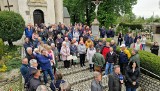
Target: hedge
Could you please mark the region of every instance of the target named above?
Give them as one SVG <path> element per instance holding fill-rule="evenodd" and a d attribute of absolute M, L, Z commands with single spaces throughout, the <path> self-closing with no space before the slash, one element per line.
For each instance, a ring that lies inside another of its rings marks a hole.
<path fill-rule="evenodd" d="M 121 23 L 118 25 L 124 28 L 126 27 L 132 29 L 130 30 L 142 29 L 143 29 L 143 28 L 142 24 L 135 24 L 125 23 Z"/>
<path fill-rule="evenodd" d="M 114 39 L 111 38 L 106 38 L 107 43 L 108 42 L 112 42 L 110 41 Z M 100 40 L 104 39 L 102 38 L 98 39 Z"/>
<path fill-rule="evenodd" d="M 149 52 L 145 51 L 139 51 L 140 58 L 141 66 L 142 67 L 154 73 L 155 74 L 160 76 L 160 56 L 158 56 Z M 120 47 L 117 47 L 117 53 L 121 52 L 120 51 Z M 131 52 L 132 49 L 131 48 L 127 49 Z"/>

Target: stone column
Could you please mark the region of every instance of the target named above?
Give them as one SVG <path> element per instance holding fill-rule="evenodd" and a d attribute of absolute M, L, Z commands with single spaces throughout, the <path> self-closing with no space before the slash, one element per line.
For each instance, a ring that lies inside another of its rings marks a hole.
<path fill-rule="evenodd" d="M 94 37 L 98 36 L 99 39 L 99 22 L 96 17 L 92 23 L 92 33 Z"/>
<path fill-rule="evenodd" d="M 59 22 L 63 23 L 63 0 L 54 0 L 55 4 L 55 18 L 57 25 Z"/>

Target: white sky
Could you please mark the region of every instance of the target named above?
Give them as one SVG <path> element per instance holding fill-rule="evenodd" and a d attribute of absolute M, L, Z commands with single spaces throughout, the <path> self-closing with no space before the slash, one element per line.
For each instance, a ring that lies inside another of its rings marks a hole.
<path fill-rule="evenodd" d="M 160 7 L 159 2 L 160 0 L 137 0 L 137 5 L 133 6 L 133 13 L 137 16 L 141 16 L 147 18 L 151 17 L 153 14 L 154 11 L 154 17 L 156 15 L 160 16 Z"/>

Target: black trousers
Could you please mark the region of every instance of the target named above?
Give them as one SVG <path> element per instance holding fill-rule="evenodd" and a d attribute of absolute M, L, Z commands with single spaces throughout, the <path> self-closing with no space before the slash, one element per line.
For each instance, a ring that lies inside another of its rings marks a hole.
<path fill-rule="evenodd" d="M 80 63 L 81 67 L 85 65 L 84 62 L 85 64 L 85 54 L 80 54 Z"/>
<path fill-rule="evenodd" d="M 122 74 L 124 75 L 126 70 L 126 68 L 128 65 L 128 63 L 120 63 L 120 69 Z"/>
<path fill-rule="evenodd" d="M 69 68 L 70 66 L 70 61 L 69 60 L 65 60 L 64 62 L 64 66 L 65 68 Z"/>

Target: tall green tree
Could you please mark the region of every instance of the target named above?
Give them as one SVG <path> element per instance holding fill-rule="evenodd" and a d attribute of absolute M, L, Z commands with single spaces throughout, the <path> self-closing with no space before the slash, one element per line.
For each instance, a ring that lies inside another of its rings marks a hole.
<path fill-rule="evenodd" d="M 136 4 L 137 2 L 137 0 L 103 0 L 103 3 L 100 4 L 98 12 L 98 20 L 99 20 L 101 25 L 105 25 L 107 27 L 111 25 L 116 22 L 117 17 L 118 17 L 125 14 L 133 12 L 132 11 L 132 6 Z M 95 7 L 95 5 L 91 2 L 94 0 L 64 0 L 64 6 L 66 6 L 68 8 L 71 18 L 72 23 L 77 22 L 83 22 L 81 23 L 87 22 L 87 24 L 90 24 L 93 20 L 95 17 L 94 11 Z"/>

